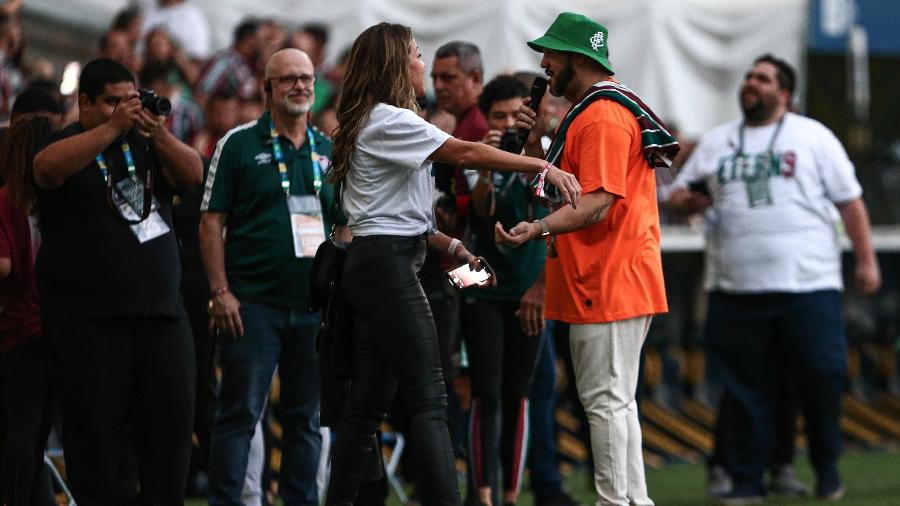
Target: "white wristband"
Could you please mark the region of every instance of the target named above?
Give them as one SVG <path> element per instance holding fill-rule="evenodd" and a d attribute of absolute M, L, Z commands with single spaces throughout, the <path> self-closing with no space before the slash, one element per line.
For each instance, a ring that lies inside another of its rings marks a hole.
<path fill-rule="evenodd" d="M 459 239 L 453 238 L 450 243 L 447 250 L 448 252 L 451 256 L 455 254 L 455 252 L 462 243 Z"/>

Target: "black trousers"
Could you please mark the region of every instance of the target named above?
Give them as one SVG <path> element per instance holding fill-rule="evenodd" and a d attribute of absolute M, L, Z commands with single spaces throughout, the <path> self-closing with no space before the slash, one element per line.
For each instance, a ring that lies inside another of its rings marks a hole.
<path fill-rule="evenodd" d="M 776 394 L 782 373 L 796 386 L 809 446 L 809 458 L 816 472 L 819 486 L 826 491 L 840 485 L 837 463 L 844 442 L 840 431 L 841 399 L 844 390 L 847 367 L 847 340 L 844 328 L 841 293 L 836 290 L 823 290 L 815 292 L 734 294 L 717 291 L 710 292 L 708 313 L 705 332 L 711 360 L 717 360 L 722 366 L 724 387 L 739 414 L 735 419 L 738 424 L 726 464 L 733 477 L 735 492 L 749 494 L 765 493 L 763 474 L 772 457 L 776 438 Z"/>
<path fill-rule="evenodd" d="M 190 466 L 190 476 L 195 476 L 199 471 L 208 472 L 209 468 L 209 454 L 210 432 L 212 424 L 215 406 L 215 392 L 213 386 L 214 369 L 213 364 L 213 356 L 215 348 L 214 338 L 208 330 L 209 317 L 207 304 L 209 299 L 208 295 L 198 300 L 192 300 L 185 297 L 185 304 L 192 333 L 196 363 L 196 373 L 194 419 L 193 430 L 197 445 L 193 445 Z M 188 491 L 200 492 L 189 486 Z"/>
<path fill-rule="evenodd" d="M 8 430 L 3 444 L 2 461 L 2 503 L 9 506 L 22 506 L 54 504 L 52 491 L 43 462 L 43 456 L 52 424 L 53 407 L 51 393 L 49 354 L 45 341 L 38 340 L 2 354 L 3 398 Z"/>
<path fill-rule="evenodd" d="M 447 404 L 435 326 L 430 308 L 417 276 L 425 255 L 425 237 L 368 236 L 354 238 L 350 247 L 343 274 L 343 289 L 356 318 L 350 400 L 339 425 L 332 455 L 332 472 L 326 505 L 351 505 L 360 485 L 368 479 L 372 460 L 377 451 L 377 430 L 387 413 L 398 387 L 402 392 L 410 420 L 411 440 L 423 477 L 427 498 L 423 502 L 430 505 L 460 505 L 453 451 L 447 426 Z"/>
<path fill-rule="evenodd" d="M 123 456 L 133 451 L 137 461 L 137 475 L 140 485 L 140 503 L 148 505 L 182 505 L 191 449 L 195 372 L 194 351 L 187 317 L 183 313 L 176 318 L 136 316 L 54 322 L 45 325 L 52 347 L 54 371 L 57 377 L 63 426 L 63 442 L 68 482 L 77 502 L 85 506 L 122 504 L 126 499 L 122 497 L 121 483 L 130 477 L 122 475 Z"/>
<path fill-rule="evenodd" d="M 799 408 L 799 400 L 795 386 L 783 371 L 779 376 L 775 394 L 774 417 L 774 445 L 771 457 L 767 464 L 770 470 L 777 471 L 780 467 L 793 464 L 795 449 L 795 439 L 797 431 L 797 419 Z M 714 432 L 714 450 L 709 462 L 710 466 L 718 465 L 725 466 L 731 461 L 733 449 L 738 443 L 736 441 L 744 436 L 741 426 L 742 416 L 739 403 L 730 392 L 725 391 L 720 399 Z"/>
<path fill-rule="evenodd" d="M 540 347 L 541 335 L 529 336 L 524 333 L 516 313 L 519 308 L 519 302 L 502 302 L 469 298 L 462 303 L 462 327 L 468 353 L 473 403 L 471 407 L 468 440 L 468 478 L 470 486 L 478 488 L 489 487 L 498 482 L 497 462 L 499 452 L 503 473 L 503 490 L 519 492 L 529 430 L 527 413 L 531 381 Z"/>

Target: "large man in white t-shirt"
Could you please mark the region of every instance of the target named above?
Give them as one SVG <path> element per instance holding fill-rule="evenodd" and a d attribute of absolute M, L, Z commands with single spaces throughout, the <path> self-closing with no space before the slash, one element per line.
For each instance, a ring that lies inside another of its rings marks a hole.
<path fill-rule="evenodd" d="M 687 212 L 707 211 L 706 289 L 710 292 L 706 334 L 711 360 L 719 361 L 724 372 L 724 387 L 739 411 L 740 434 L 726 464 L 734 479 L 732 491 L 717 498 L 721 504 L 746 504 L 761 501 L 766 492 L 762 476 L 773 446 L 775 390 L 778 370 L 784 370 L 796 382 L 805 419 L 811 459 L 817 475 L 816 494 L 823 499 L 837 500 L 845 493 L 836 465 L 841 448 L 840 402 L 847 366 L 847 351 L 841 300 L 841 250 L 837 230 L 839 217 L 852 243 L 856 260 L 854 278 L 858 293 L 871 294 L 880 287 L 880 271 L 870 241 L 869 219 L 851 161 L 833 133 L 817 121 L 789 112 L 795 79 L 793 69 L 782 60 L 767 54 L 755 60 L 742 83 L 739 96 L 744 119 L 725 124 L 705 135 L 675 181 L 668 201 L 671 208 Z"/>

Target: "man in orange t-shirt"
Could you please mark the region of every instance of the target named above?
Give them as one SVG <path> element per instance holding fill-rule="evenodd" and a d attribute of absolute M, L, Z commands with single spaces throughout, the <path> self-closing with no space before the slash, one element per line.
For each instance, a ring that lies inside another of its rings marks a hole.
<path fill-rule="evenodd" d="M 640 429 L 635 398 L 641 349 L 653 315 L 667 311 L 659 243 L 660 234 L 653 166 L 662 166 L 679 148 L 660 120 L 629 90 L 613 80 L 607 52 L 608 32 L 603 26 L 579 14 L 562 13 L 544 35 L 528 45 L 544 54 L 541 64 L 550 79 L 550 93 L 568 98 L 574 105 L 561 124 L 546 159 L 576 176 L 584 191 L 576 206 L 561 206 L 545 219 L 520 223 L 507 233 L 498 225 L 495 229 L 498 242 L 513 245 L 548 236 L 551 243 L 546 264 L 546 318 L 571 323 L 570 343 L 579 394 L 590 423 L 596 488 L 600 501 L 596 504 L 653 505 L 647 493 L 643 466 Z M 525 128 L 533 127 L 535 114 L 523 106 L 518 125 Z M 528 153 L 539 156 L 535 145 Z"/>

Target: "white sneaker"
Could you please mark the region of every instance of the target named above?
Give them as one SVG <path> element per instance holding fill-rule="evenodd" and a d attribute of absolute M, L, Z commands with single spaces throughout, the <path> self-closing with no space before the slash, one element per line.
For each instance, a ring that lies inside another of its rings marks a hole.
<path fill-rule="evenodd" d="M 723 466 L 715 465 L 708 468 L 707 481 L 707 494 L 711 497 L 718 497 L 727 495 L 732 490 L 733 484 L 731 476 Z"/>
<path fill-rule="evenodd" d="M 805 497 L 811 495 L 811 489 L 797 478 L 793 466 L 789 464 L 777 467 L 771 471 L 771 478 L 769 486 L 769 492 L 775 495 L 786 497 Z"/>

